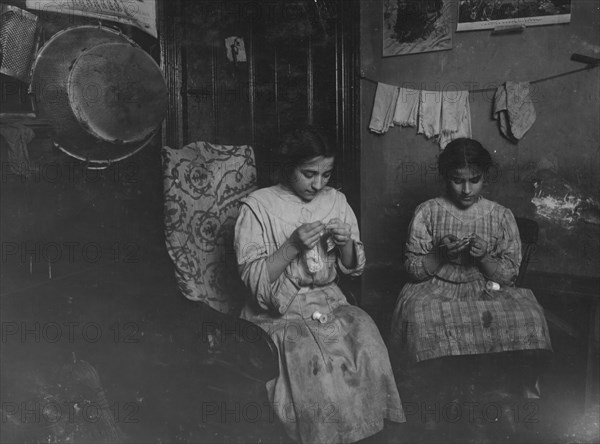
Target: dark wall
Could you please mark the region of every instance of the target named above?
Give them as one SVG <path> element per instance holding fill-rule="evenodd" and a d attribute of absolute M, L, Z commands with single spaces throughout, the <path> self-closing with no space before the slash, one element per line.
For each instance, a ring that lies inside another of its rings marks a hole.
<path fill-rule="evenodd" d="M 0 186 L 0 198 L 2 254 L 1 280 L 3 293 L 50 279 L 62 278 L 85 269 L 111 264 L 153 261 L 157 255 L 165 254 L 162 230 L 162 174 L 160 162 L 160 145 L 156 142 L 150 144 L 137 154 L 102 171 L 88 170 L 83 163 L 55 149 L 48 138 L 40 137 L 29 144 L 31 173 L 26 177 L 14 173 L 8 168 L 6 142 L 2 139 L 0 143 L 3 167 Z"/>
<path fill-rule="evenodd" d="M 89 169 L 86 163 L 69 156 L 52 144 L 52 128 L 42 119 L 20 118 L 3 119 L 2 124 L 19 122 L 33 129 L 36 137 L 26 145 L 30 163 L 25 175 L 13 170 L 9 161 L 9 146 L 5 138 L 0 138 L 0 201 L 1 277 L 3 294 L 50 279 L 60 279 L 82 270 L 109 264 L 153 261 L 157 255 L 166 255 L 163 233 L 161 146 L 159 133 L 139 152 L 104 169 Z M 27 84 L 6 76 L 2 76 L 2 112 L 18 111 L 25 112 L 33 110 L 26 96 Z M 41 44 L 47 41 L 58 31 L 70 27 L 98 23 L 78 16 L 44 13 L 39 19 Z M 157 60 L 159 56 L 158 40 L 128 26 L 122 26 L 121 31 L 136 42 Z M 23 6 L 19 2 L 5 2 Z"/>
<path fill-rule="evenodd" d="M 486 196 L 512 209 L 516 215 L 534 218 L 539 222 L 541 230 L 540 245 L 531 266 L 531 270 L 598 277 L 598 226 L 580 221 L 567 229 L 540 216 L 532 202 L 534 177 L 539 169 L 552 166 L 557 174 L 588 196 L 596 196 L 600 183 L 599 124 L 599 70 L 595 69 L 533 85 L 537 121 L 517 145 L 501 137 L 496 121 L 491 119 L 493 92 L 473 93 L 470 98 L 473 137 L 481 141 L 499 165 L 499 170 L 485 191 Z M 361 71 L 366 77 L 390 84 L 428 90 L 451 90 L 493 88 L 507 81 L 530 81 L 586 66 L 569 60 L 573 52 L 598 57 L 600 53 L 600 15 L 596 1 L 573 1 L 571 24 L 527 28 L 523 33 L 492 36 L 490 30 L 453 33 L 453 49 L 445 51 L 382 58 L 382 0 L 361 1 Z M 410 218 L 417 204 L 443 192 L 434 169 L 440 146 L 416 133 L 416 128 L 393 127 L 383 136 L 368 131 L 376 85 L 363 79 L 361 89 L 362 232 L 371 266 L 399 268 L 402 258 L 402 248 Z M 366 285 L 375 284 L 376 270 L 366 273 Z M 452 4 L 453 31 L 455 27 L 456 5 Z"/>

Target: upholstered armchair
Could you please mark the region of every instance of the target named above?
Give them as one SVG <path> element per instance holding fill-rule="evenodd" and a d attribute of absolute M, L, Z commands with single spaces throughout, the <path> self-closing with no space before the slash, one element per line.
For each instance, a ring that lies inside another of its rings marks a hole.
<path fill-rule="evenodd" d="M 239 211 L 239 201 L 256 188 L 256 169 L 253 151 L 250 146 L 228 146 L 211 144 L 206 142 L 196 142 L 179 149 L 164 147 L 162 153 L 164 177 L 164 214 L 166 246 L 173 264 L 178 287 L 183 296 L 198 304 L 200 330 L 211 357 L 203 364 L 225 367 L 238 373 L 242 377 L 265 382 L 277 376 L 279 371 L 277 349 L 268 334 L 256 325 L 237 317 L 247 294 L 238 275 L 235 252 L 233 247 L 235 222 Z"/>

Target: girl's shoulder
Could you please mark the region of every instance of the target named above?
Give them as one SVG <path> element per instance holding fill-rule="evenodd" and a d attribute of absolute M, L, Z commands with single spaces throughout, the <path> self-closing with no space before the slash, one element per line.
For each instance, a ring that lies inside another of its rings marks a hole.
<path fill-rule="evenodd" d="M 482 197 L 477 204 L 489 211 L 501 215 L 512 215 L 512 211 L 509 208 L 502 205 L 497 202 Z"/>
<path fill-rule="evenodd" d="M 268 187 L 257 189 L 253 191 L 247 196 L 243 199 L 247 199 L 249 198 L 254 199 L 258 199 L 263 198 L 269 196 L 274 193 L 276 186 L 272 186 Z"/>
<path fill-rule="evenodd" d="M 334 188 L 327 186 L 320 192 L 324 195 L 323 196 L 336 201 L 343 202 L 347 202 L 347 199 L 344 193 L 339 189 Z"/>
<path fill-rule="evenodd" d="M 258 189 L 252 192 L 247 196 L 242 199 L 241 198 L 241 202 L 246 204 L 250 206 L 250 207 L 261 206 L 269 208 L 277 204 L 280 198 L 281 191 L 276 184 L 275 186 Z"/>
<path fill-rule="evenodd" d="M 417 208 L 428 208 L 437 205 L 440 199 L 441 198 L 437 197 L 425 201 L 420 204 L 419 204 Z"/>
<path fill-rule="evenodd" d="M 341 205 L 343 207 L 347 202 L 345 195 L 340 191 L 330 187 L 325 187 L 312 202 L 305 202 L 291 190 L 281 185 L 276 185 L 260 189 L 251 193 L 241 201 L 255 210 L 263 209 L 272 213 L 292 214 L 305 208 L 310 211 L 316 214 L 325 210 L 337 208 Z"/>
<path fill-rule="evenodd" d="M 423 202 L 417 206 L 415 210 L 415 214 L 424 213 L 431 213 L 433 209 L 435 209 L 439 204 L 440 206 L 439 198 L 433 198 Z"/>

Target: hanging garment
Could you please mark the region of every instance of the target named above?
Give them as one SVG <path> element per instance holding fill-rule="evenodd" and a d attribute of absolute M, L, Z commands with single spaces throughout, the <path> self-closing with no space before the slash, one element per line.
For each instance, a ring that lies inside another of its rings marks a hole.
<path fill-rule="evenodd" d="M 378 83 L 369 128 L 373 132 L 381 134 L 386 133 L 393 124 L 393 119 L 398 96 L 398 87 L 381 83 Z"/>
<path fill-rule="evenodd" d="M 420 91 L 407 88 L 399 88 L 399 92 L 393 119 L 393 123 L 404 127 L 410 126 L 415 128 L 417 124 L 420 94 Z"/>
<path fill-rule="evenodd" d="M 471 138 L 471 119 L 470 112 L 469 95 L 468 91 L 457 91 L 455 92 L 445 92 L 443 96 L 441 115 L 441 128 L 439 141 L 441 150 L 450 142 L 455 139 L 463 137 Z"/>
<path fill-rule="evenodd" d="M 420 94 L 420 100 L 418 116 L 419 116 L 418 125 L 418 134 L 424 134 L 428 139 L 433 137 L 439 135 L 441 127 L 441 117 L 442 99 L 443 93 L 440 91 L 427 91 L 423 90 Z"/>
<path fill-rule="evenodd" d="M 526 82 L 514 82 L 508 81 L 496 89 L 493 108 L 493 118 L 498 120 L 501 133 L 508 139 L 515 143 L 522 138 L 531 127 L 536 119 L 536 113 L 530 91 L 530 84 Z"/>

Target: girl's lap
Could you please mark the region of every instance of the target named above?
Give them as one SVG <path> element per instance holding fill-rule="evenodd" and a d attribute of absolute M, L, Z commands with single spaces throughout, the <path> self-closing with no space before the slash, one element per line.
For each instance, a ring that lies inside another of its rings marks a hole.
<path fill-rule="evenodd" d="M 293 342 L 292 348 L 296 348 L 301 343 L 308 347 L 327 348 L 347 348 L 353 350 L 366 347 L 375 347 L 370 351 L 377 352 L 384 350 L 384 345 L 378 328 L 370 316 L 363 310 L 358 307 L 347 305 L 341 305 L 328 314 L 327 321 L 323 323 L 312 319 L 305 319 L 301 317 L 280 319 L 274 319 L 270 323 L 262 322 L 261 327 L 269 333 L 277 345 L 288 350 Z"/>
<path fill-rule="evenodd" d="M 438 280 L 432 280 L 414 284 L 409 283 L 404 286 L 397 301 L 397 311 L 404 311 L 413 307 L 429 307 L 442 304 L 446 305 L 461 304 L 474 304 L 481 308 L 487 305 L 494 307 L 502 306 L 509 310 L 511 306 L 518 310 L 521 305 L 535 307 L 539 305 L 532 291 L 526 288 L 502 286 L 500 290 L 486 290 L 484 282 L 449 283 Z"/>

